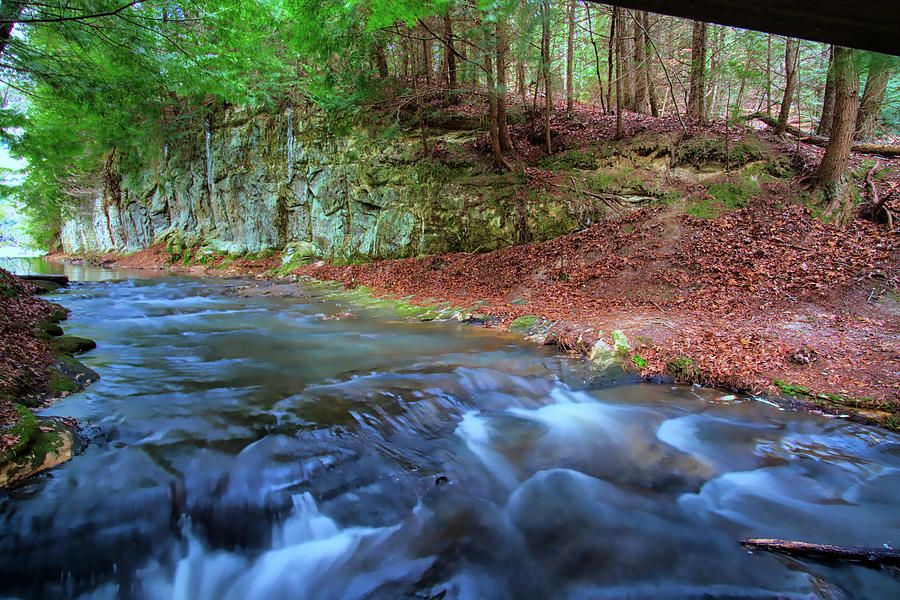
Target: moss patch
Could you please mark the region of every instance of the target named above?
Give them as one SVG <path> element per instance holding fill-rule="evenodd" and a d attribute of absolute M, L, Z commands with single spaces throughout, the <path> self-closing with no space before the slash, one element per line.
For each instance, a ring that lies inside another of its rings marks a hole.
<path fill-rule="evenodd" d="M 542 317 L 535 315 L 527 315 L 516 318 L 509 325 L 509 330 L 525 331 L 534 327 L 543 321 Z"/>

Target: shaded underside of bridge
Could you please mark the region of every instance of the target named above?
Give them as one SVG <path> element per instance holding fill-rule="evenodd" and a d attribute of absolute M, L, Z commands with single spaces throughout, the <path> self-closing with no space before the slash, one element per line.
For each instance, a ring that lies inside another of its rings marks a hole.
<path fill-rule="evenodd" d="M 608 0 L 603 4 L 614 4 L 624 7 L 721 24 L 884 53 L 900 55 L 900 0 L 736 0 L 732 1 L 710 0 Z"/>

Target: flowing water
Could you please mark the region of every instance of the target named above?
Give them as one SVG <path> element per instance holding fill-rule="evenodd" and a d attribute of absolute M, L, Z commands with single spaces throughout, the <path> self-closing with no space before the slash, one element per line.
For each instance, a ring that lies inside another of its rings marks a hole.
<path fill-rule="evenodd" d="M 900 544 L 900 437 L 864 425 L 784 411 L 748 398 L 717 402 L 720 392 L 684 386 L 592 384 L 582 364 L 502 333 L 447 323 L 407 323 L 321 298 L 313 290 L 299 298 L 236 295 L 237 282 L 165 277 L 80 283 L 52 297 L 73 310 L 66 332 L 95 339 L 99 347 L 83 358 L 103 379 L 44 412 L 80 418 L 96 436 L 81 456 L 1 494 L 0 504 L 0 596 L 175 599 L 364 598 L 900 598 L 900 579 L 893 571 L 748 553 L 737 544 L 738 537 L 774 537 L 848 545 Z M 84 270 L 82 278 L 121 278 L 108 272 Z"/>

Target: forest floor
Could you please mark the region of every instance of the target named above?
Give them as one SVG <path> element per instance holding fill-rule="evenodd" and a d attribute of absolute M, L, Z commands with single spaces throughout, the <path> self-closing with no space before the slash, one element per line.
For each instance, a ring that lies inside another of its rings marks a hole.
<path fill-rule="evenodd" d="M 486 316 L 484 327 L 506 327 L 519 316 L 534 315 L 554 323 L 546 342 L 573 353 L 586 354 L 598 339 L 611 343 L 611 331 L 621 330 L 631 343 L 633 368 L 649 379 L 664 377 L 778 396 L 809 409 L 900 427 L 900 233 L 860 218 L 843 227 L 820 221 L 801 188 L 804 172 L 821 157 L 822 148 L 770 138 L 770 150 L 781 153 L 793 165 L 794 179 L 761 180 L 750 200 L 736 209 L 716 203 L 701 184 L 680 190 L 693 204 L 706 203 L 705 218 L 694 217 L 683 205 L 659 204 L 542 243 L 522 244 L 482 254 L 447 254 L 337 266 L 320 261 L 297 268 L 293 274 L 338 281 L 348 287 L 367 286 L 377 295 L 425 305 L 447 302 Z M 559 152 L 591 148 L 599 140 L 611 140 L 615 132 L 615 117 L 585 110 L 568 117 L 558 110 L 552 127 Z M 533 119 L 511 129 L 529 184 L 562 191 L 567 175 L 548 168 L 546 153 L 540 149 L 541 132 Z M 895 212 L 900 208 L 900 160 L 853 155 L 851 162 L 858 198 L 867 196 L 866 178 Z M 261 275 L 282 265 L 279 255 L 260 260 L 236 259 L 226 265 L 176 265 L 168 268 L 216 275 Z M 162 243 L 127 257 L 108 255 L 93 257 L 94 262 L 141 268 L 163 268 L 172 260 Z M 676 118 L 658 119 L 630 114 L 625 125 L 627 137 L 653 130 L 661 136 L 684 130 Z M 701 128 L 689 123 L 687 136 L 720 137 L 726 132 L 724 123 Z M 474 142 L 472 151 L 487 157 L 486 137 Z M 439 146 L 424 160 L 442 160 Z M 466 105 L 456 109 L 465 117 Z"/>

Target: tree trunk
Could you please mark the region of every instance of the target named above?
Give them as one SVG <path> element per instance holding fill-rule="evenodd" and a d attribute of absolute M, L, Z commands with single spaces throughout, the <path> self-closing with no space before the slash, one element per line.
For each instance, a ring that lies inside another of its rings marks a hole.
<path fill-rule="evenodd" d="M 432 40 L 429 34 L 423 29 L 423 40 L 422 45 L 424 60 L 424 74 L 427 83 L 431 84 L 431 77 L 433 73 L 433 63 L 432 59 L 433 47 Z"/>
<path fill-rule="evenodd" d="M 388 66 L 386 58 L 384 45 L 383 41 L 378 41 L 375 46 L 376 56 L 376 64 L 379 75 L 382 79 L 386 79 L 389 75 Z"/>
<path fill-rule="evenodd" d="M 642 11 L 632 11 L 633 29 L 633 59 L 635 72 L 634 81 L 633 109 L 637 112 L 647 113 L 647 75 L 646 44 L 644 35 L 641 26 L 645 13 Z"/>
<path fill-rule="evenodd" d="M 542 72 L 545 89 L 545 105 L 544 110 L 546 150 L 548 154 L 552 154 L 552 148 L 550 122 L 552 107 L 552 92 L 550 72 L 550 7 L 549 0 L 541 0 L 542 34 L 541 54 Z"/>
<path fill-rule="evenodd" d="M 827 203 L 825 215 L 843 221 L 848 219 L 852 208 L 846 174 L 852 144 L 859 101 L 859 75 L 855 50 L 836 46 L 834 55 L 835 83 L 835 112 L 832 127 L 832 134 L 816 176 L 818 185 L 824 193 Z"/>
<path fill-rule="evenodd" d="M 828 67 L 824 92 L 822 113 L 816 133 L 818 136 L 830 137 L 832 124 L 834 116 L 835 90 L 834 63 L 834 56 L 835 46 L 831 45 L 829 51 L 829 56 Z"/>
<path fill-rule="evenodd" d="M 13 28 L 20 17 L 26 5 L 26 1 L 4 0 L 0 4 L 0 34 L 0 56 L 4 52 L 12 33 Z"/>
<path fill-rule="evenodd" d="M 688 116 L 702 123 L 705 115 L 705 72 L 706 50 L 707 23 L 699 21 L 693 21 L 691 61 L 690 82 L 688 105 Z"/>
<path fill-rule="evenodd" d="M 644 74 L 650 107 L 652 116 L 659 117 L 659 112 L 658 103 L 656 95 L 654 78 L 652 74 L 651 65 L 652 60 L 649 60 L 650 38 L 650 29 L 649 16 L 647 11 L 642 11 L 642 42 L 644 49 Z"/>
<path fill-rule="evenodd" d="M 604 89 L 601 75 L 599 53 L 595 37 L 593 33 L 592 23 L 591 8 L 590 4 L 585 4 L 585 9 L 587 13 L 587 18 L 589 38 L 593 48 L 595 56 L 595 68 L 598 84 L 598 95 L 600 99 L 601 109 L 603 112 L 607 112 L 607 106 L 605 102 Z"/>
<path fill-rule="evenodd" d="M 791 105 L 796 84 L 796 70 L 798 58 L 798 44 L 796 39 L 790 38 L 786 38 L 785 43 L 785 64 L 786 82 L 784 94 L 779 115 L 778 124 L 775 130 L 775 134 L 779 136 L 783 136 L 789 119 Z"/>
<path fill-rule="evenodd" d="M 500 150 L 505 153 L 512 151 L 512 144 L 509 136 L 507 118 L 507 102 L 506 98 L 507 84 L 507 58 L 509 47 L 505 21 L 501 20 L 497 24 L 496 55 L 497 85 L 497 115 Z"/>
<path fill-rule="evenodd" d="M 401 27 L 401 34 L 403 36 L 401 40 L 401 54 L 402 76 L 407 79 L 410 75 L 410 43 L 409 36 L 411 33 L 409 27 Z"/>
<path fill-rule="evenodd" d="M 623 45 L 620 40 L 621 36 L 622 25 L 621 21 L 622 9 L 617 6 L 614 9 L 614 21 L 618 24 L 617 28 L 616 45 L 616 92 L 616 139 L 622 139 L 624 135 L 623 114 L 622 116 L 623 105 L 622 90 L 623 86 L 622 77 L 622 65 L 621 56 L 623 49 Z"/>
<path fill-rule="evenodd" d="M 770 33 L 767 37 L 766 71 L 766 114 L 771 114 L 772 100 L 771 96 L 772 78 L 771 44 L 772 36 Z"/>
<path fill-rule="evenodd" d="M 573 81 L 574 59 L 574 44 L 575 22 L 576 0 L 569 0 L 568 15 L 567 63 L 566 66 L 566 84 L 567 106 L 567 112 L 571 115 L 574 110 L 574 96 Z"/>
<path fill-rule="evenodd" d="M 886 55 L 876 55 L 872 58 L 857 115 L 855 139 L 873 139 L 879 119 L 887 85 L 891 77 L 894 58 Z"/>
<path fill-rule="evenodd" d="M 491 45 L 488 34 L 486 32 L 485 37 L 484 67 L 487 83 L 487 91 L 489 103 L 489 116 L 490 138 L 492 155 L 497 166 L 503 166 L 504 160 L 500 144 L 497 92 L 496 85 L 490 49 Z"/>
<path fill-rule="evenodd" d="M 610 27 L 608 51 L 608 79 L 609 84 L 607 90 L 607 110 L 612 111 L 612 105 L 611 98 L 613 86 L 613 65 L 615 50 L 615 40 L 617 29 L 617 21 L 619 12 L 614 6 L 611 10 Z"/>
<path fill-rule="evenodd" d="M 447 78 L 449 90 L 447 94 L 447 102 L 452 105 L 456 103 L 457 71 L 456 52 L 453 46 L 453 41 L 452 20 L 449 8 L 443 16 L 443 32 L 446 45 L 447 69 Z"/>

